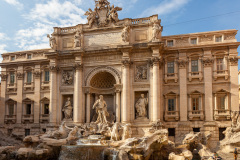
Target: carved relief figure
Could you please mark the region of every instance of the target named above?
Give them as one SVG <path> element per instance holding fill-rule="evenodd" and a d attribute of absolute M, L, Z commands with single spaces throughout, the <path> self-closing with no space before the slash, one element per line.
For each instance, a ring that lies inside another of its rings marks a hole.
<path fill-rule="evenodd" d="M 77 31 L 74 37 L 74 48 L 81 47 L 82 47 L 82 29 L 81 31 Z"/>
<path fill-rule="evenodd" d="M 56 39 L 53 35 L 52 38 L 48 33 L 47 37 L 49 38 L 49 44 L 52 49 L 56 50 L 57 42 L 56 44 Z"/>
<path fill-rule="evenodd" d="M 138 80 L 146 80 L 147 78 L 147 67 L 145 66 L 139 66 L 137 67 L 136 68 L 136 75 L 135 79 Z"/>
<path fill-rule="evenodd" d="M 91 28 L 94 22 L 95 22 L 97 18 L 96 15 L 97 17 L 96 7 L 94 11 L 92 11 L 89 7 L 89 11 L 88 11 L 83 15 L 89 16 L 87 17 L 89 26 Z"/>
<path fill-rule="evenodd" d="M 141 98 L 139 98 L 139 99 L 136 103 L 136 114 L 137 118 L 142 117 L 146 117 L 147 115 L 146 106 L 147 108 L 148 102 L 148 98 L 144 98 L 144 94 L 141 94 Z"/>
<path fill-rule="evenodd" d="M 154 23 L 153 26 L 153 36 L 152 41 L 157 41 L 158 37 L 159 34 L 162 29 L 160 25 L 158 23 Z"/>
<path fill-rule="evenodd" d="M 64 113 L 65 118 L 63 118 L 67 120 L 72 119 L 72 111 L 73 107 L 72 107 L 71 103 L 70 99 L 71 101 L 70 97 L 68 97 L 66 102 L 62 110 Z"/>
<path fill-rule="evenodd" d="M 118 20 L 119 22 L 118 15 L 117 11 L 121 11 L 123 9 L 119 7 L 114 7 L 114 6 L 113 4 L 109 11 L 109 13 L 108 20 L 114 22 L 118 22 Z"/>
<path fill-rule="evenodd" d="M 98 101 L 97 99 L 93 106 L 93 109 L 96 109 L 96 113 L 98 114 L 98 117 L 95 123 L 99 124 L 98 123 L 104 124 L 102 123 L 107 123 L 107 118 L 105 117 L 109 116 L 109 113 L 107 111 L 107 105 L 105 101 L 104 102 L 103 97 L 104 96 L 100 95 Z"/>
<path fill-rule="evenodd" d="M 66 72 L 63 72 L 62 77 L 62 84 L 68 85 L 72 85 L 73 83 L 73 77 L 72 72 L 68 71 L 64 71 Z"/>
<path fill-rule="evenodd" d="M 125 42 L 129 42 L 129 38 L 130 26 L 125 26 L 123 29 L 122 33 L 121 37 L 122 35 L 122 40 Z"/>

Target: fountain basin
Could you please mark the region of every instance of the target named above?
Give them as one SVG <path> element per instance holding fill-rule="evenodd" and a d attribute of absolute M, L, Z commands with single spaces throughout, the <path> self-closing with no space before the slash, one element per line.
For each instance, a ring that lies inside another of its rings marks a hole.
<path fill-rule="evenodd" d="M 90 145 L 79 145 L 71 146 L 66 145 L 62 146 L 59 158 L 59 160 L 80 160 L 78 159 L 85 160 L 103 160 L 105 159 L 104 150 L 109 147 L 108 146 Z"/>

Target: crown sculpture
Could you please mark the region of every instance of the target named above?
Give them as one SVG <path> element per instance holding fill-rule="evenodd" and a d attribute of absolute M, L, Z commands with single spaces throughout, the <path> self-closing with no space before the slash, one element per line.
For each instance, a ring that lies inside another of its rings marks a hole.
<path fill-rule="evenodd" d="M 117 11 L 121 11 L 123 9 L 119 7 L 114 7 L 114 5 L 110 6 L 110 3 L 106 0 L 95 0 L 95 8 L 93 12 L 93 10 L 89 8 L 89 12 L 88 10 L 85 14 L 87 16 L 89 28 L 91 28 L 94 26 L 99 27 L 103 27 L 108 25 L 112 23 L 113 24 L 119 21 L 118 16 L 118 15 Z"/>

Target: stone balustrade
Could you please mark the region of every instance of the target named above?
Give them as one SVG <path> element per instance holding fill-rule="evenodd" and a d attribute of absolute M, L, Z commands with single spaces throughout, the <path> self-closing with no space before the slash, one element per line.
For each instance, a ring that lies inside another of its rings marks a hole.
<path fill-rule="evenodd" d="M 16 115 L 5 115 L 4 121 L 6 121 L 4 122 L 8 124 L 9 123 L 16 123 Z"/>
<path fill-rule="evenodd" d="M 189 115 L 188 116 L 190 121 L 195 120 L 204 120 L 204 111 L 202 110 L 192 110 L 188 112 Z"/>
<path fill-rule="evenodd" d="M 166 121 L 178 121 L 179 119 L 179 111 L 165 111 L 165 113 L 164 117 Z"/>

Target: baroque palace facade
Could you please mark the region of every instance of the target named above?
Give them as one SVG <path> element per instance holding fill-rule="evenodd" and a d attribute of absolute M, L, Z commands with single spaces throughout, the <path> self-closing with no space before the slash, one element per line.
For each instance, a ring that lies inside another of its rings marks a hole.
<path fill-rule="evenodd" d="M 115 122 L 130 123 L 135 136 L 144 135 L 144 128 L 151 127 L 151 123 L 160 120 L 164 128 L 168 128 L 170 137 L 177 143 L 181 141 L 184 135 L 190 132 L 213 131 L 212 141 L 216 142 L 222 138 L 222 133 L 226 127 L 231 126 L 231 111 L 239 111 L 238 64 L 237 49 L 240 43 L 236 39 L 237 30 L 228 30 L 168 36 L 161 36 L 163 28 L 157 14 L 146 18 L 118 20 L 118 12 L 121 8 L 112 6 L 106 1 L 99 0 L 94 10 L 89 9 L 86 13 L 88 17 L 88 24 L 80 24 L 76 26 L 63 28 L 55 27 L 52 35 L 48 35 L 51 48 L 45 49 L 15 52 L 2 54 L 3 60 L 1 64 L 1 107 L 0 117 L 1 131 L 25 135 L 33 134 L 56 128 L 65 119 L 69 125 L 89 123 L 94 119 L 95 111 L 91 108 L 101 94 L 107 104 L 108 112 Z M 65 106 L 68 110 L 71 117 L 66 117 Z"/>

